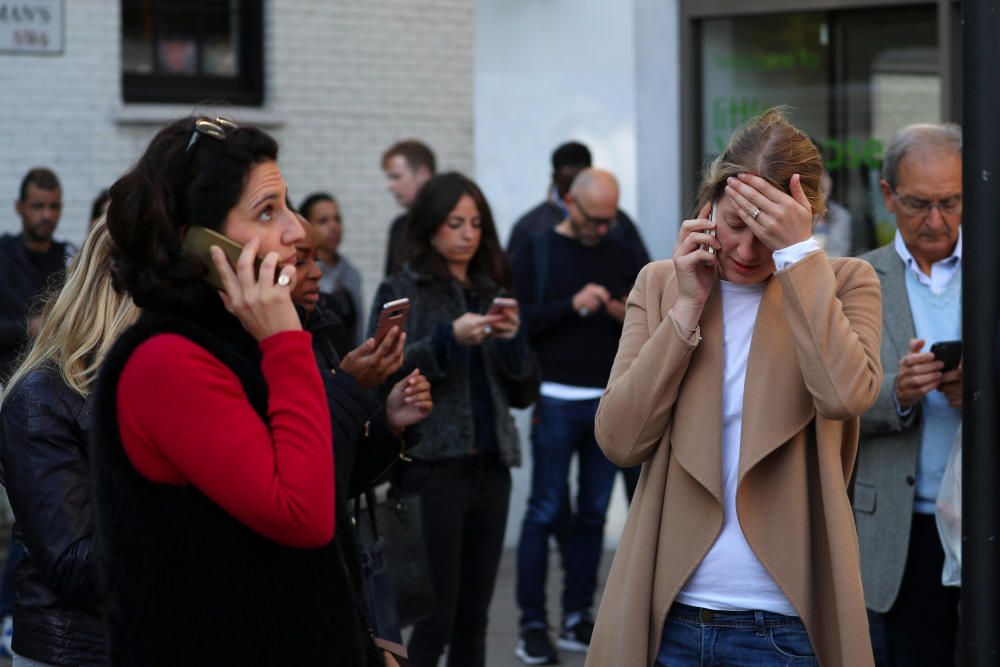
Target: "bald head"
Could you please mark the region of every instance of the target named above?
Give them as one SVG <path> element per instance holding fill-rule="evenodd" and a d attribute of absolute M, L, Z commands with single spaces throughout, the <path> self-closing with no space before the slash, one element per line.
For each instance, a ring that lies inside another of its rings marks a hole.
<path fill-rule="evenodd" d="M 597 245 L 607 233 L 618 212 L 618 201 L 619 191 L 617 181 L 611 173 L 603 170 L 589 168 L 580 172 L 574 180 L 565 198 L 569 214 L 567 218 L 557 229 L 587 245 Z"/>
<path fill-rule="evenodd" d="M 601 169 L 589 168 L 581 171 L 574 179 L 569 192 L 570 196 L 577 200 L 582 202 L 585 207 L 595 207 L 603 210 L 612 209 L 612 213 L 608 217 L 613 217 L 618 207 L 619 190 L 617 180 L 610 172 Z"/>

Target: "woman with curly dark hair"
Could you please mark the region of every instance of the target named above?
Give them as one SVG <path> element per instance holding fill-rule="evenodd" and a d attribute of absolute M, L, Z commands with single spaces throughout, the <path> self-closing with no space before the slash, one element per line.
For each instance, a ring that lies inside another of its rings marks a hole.
<path fill-rule="evenodd" d="M 286 207 L 286 186 L 277 162 L 277 143 L 263 131 L 221 119 L 185 118 L 160 130 L 133 168 L 112 185 L 107 222 L 116 247 L 114 269 L 118 283 L 144 312 L 107 355 L 97 389 L 92 445 L 99 552 L 105 575 L 110 654 L 112 665 L 382 665 L 384 659 L 371 640 L 334 539 L 336 504 L 330 413 L 308 333 L 303 331 L 290 294 L 295 281 L 296 244 L 305 232 L 293 212 Z M 211 260 L 224 288 L 221 292 L 203 280 L 209 267 L 182 251 L 182 241 L 197 226 L 215 231 L 244 246 L 234 268 L 217 245 L 211 248 Z"/>

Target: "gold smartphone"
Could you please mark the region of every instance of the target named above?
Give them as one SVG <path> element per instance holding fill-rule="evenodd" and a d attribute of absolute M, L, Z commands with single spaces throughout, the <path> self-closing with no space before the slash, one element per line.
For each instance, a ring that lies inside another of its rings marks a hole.
<path fill-rule="evenodd" d="M 383 305 L 374 335 L 374 340 L 377 348 L 393 326 L 399 326 L 401 332 L 405 331 L 405 327 L 410 303 L 408 298 L 404 298 L 388 302 Z"/>
<path fill-rule="evenodd" d="M 219 233 L 200 226 L 192 225 L 188 229 L 182 244 L 182 249 L 185 255 L 199 261 L 207 268 L 207 272 L 203 279 L 220 291 L 225 291 L 221 278 L 211 258 L 210 249 L 212 245 L 218 246 L 226 256 L 234 271 L 236 270 L 236 264 L 243 249 L 242 245 Z M 255 259 L 255 267 L 254 276 L 258 276 L 262 260 L 258 255 Z M 277 270 L 275 278 L 277 281 Z"/>

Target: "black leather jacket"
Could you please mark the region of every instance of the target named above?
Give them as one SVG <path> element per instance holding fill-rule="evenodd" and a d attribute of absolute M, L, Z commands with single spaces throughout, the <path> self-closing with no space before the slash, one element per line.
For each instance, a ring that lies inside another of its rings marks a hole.
<path fill-rule="evenodd" d="M 105 636 L 93 533 L 87 439 L 89 410 L 83 398 L 64 383 L 55 369 L 42 367 L 31 372 L 15 386 L 0 410 L 0 479 L 5 484 L 16 519 L 13 538 L 26 549 L 24 557 L 17 569 L 13 648 L 19 655 L 55 665 L 78 666 L 106 665 Z"/>
<path fill-rule="evenodd" d="M 373 392 L 361 387 L 350 374 L 339 368 L 341 359 L 336 347 L 338 342 L 344 340 L 347 330 L 337 314 L 322 307 L 322 303 L 309 318 L 299 311 L 304 321 L 304 328 L 312 334 L 314 351 L 326 389 L 332 423 L 338 495 L 344 490 L 343 498 L 355 498 L 384 479 L 391 468 L 413 447 L 419 443 L 419 425 L 408 428 L 403 441 L 393 434 L 385 419 L 384 407 Z"/>

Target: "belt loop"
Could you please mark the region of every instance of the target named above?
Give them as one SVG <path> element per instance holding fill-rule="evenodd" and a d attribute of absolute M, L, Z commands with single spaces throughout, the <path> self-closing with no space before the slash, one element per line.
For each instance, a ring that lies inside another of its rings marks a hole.
<path fill-rule="evenodd" d="M 764 623 L 764 612 L 760 610 L 756 610 L 754 611 L 756 630 L 756 634 L 759 636 L 766 636 L 766 629 Z"/>

